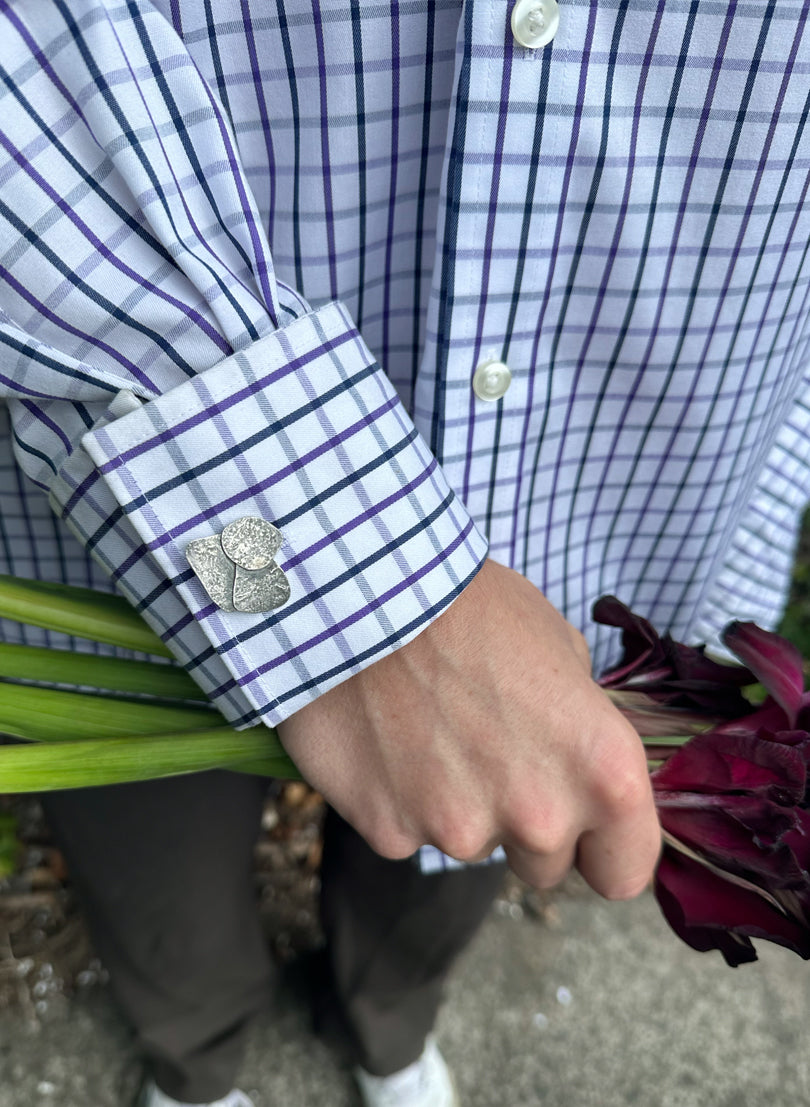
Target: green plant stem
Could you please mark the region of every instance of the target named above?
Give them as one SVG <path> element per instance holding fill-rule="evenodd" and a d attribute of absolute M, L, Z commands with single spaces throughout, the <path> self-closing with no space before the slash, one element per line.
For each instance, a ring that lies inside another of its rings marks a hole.
<path fill-rule="evenodd" d="M 674 735 L 667 735 L 643 736 L 642 741 L 645 747 L 654 749 L 658 747 L 681 746 L 685 744 L 695 735 L 691 734 L 676 734 Z"/>
<path fill-rule="evenodd" d="M 273 732 L 258 727 L 243 731 L 207 730 L 132 738 L 117 738 L 67 742 L 58 744 L 5 746 L 0 749 L 0 793 L 38 792 L 139 781 L 219 768 L 250 771 L 287 779 L 301 779 L 297 771 L 281 748 Z"/>
<path fill-rule="evenodd" d="M 157 635 L 152 631 L 129 603 L 121 597 L 83 588 L 36 581 L 0 574 L 0 616 L 37 626 L 134 650 L 166 657 L 173 656 Z"/>
<path fill-rule="evenodd" d="M 204 693 L 183 670 L 173 666 L 151 662 L 75 653 L 65 650 L 0 643 L 0 678 L 36 681 L 43 684 L 83 685 L 119 693 L 140 693 L 166 699 L 205 701 Z"/>
<path fill-rule="evenodd" d="M 233 733 L 222 715 L 211 707 L 172 706 L 141 701 L 119 699 L 83 693 L 4 683 L 0 683 L 0 732 L 31 741 L 55 743 L 71 740 L 118 737 L 217 728 Z"/>
<path fill-rule="evenodd" d="M 39 745 L 0 745 L 0 793 L 58 790 L 150 779 L 219 768 L 289 779 L 302 779 L 272 730 L 262 726 L 239 732 L 230 727 L 182 670 L 158 664 L 0 643 L 0 732 Z M 0 616 L 37 626 L 164 657 L 173 656 L 124 599 L 92 590 L 0 575 Z M 7 683 L 14 679 L 94 687 L 117 695 L 100 696 L 34 685 Z M 138 693 L 165 699 L 200 703 L 168 704 L 126 697 Z"/>

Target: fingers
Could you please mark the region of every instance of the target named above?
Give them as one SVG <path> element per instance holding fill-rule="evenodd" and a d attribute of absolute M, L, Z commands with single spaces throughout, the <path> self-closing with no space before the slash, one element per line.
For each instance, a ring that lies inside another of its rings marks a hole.
<path fill-rule="evenodd" d="M 661 831 L 655 807 L 645 753 L 638 735 L 612 708 L 606 712 L 597 700 L 591 714 L 596 720 L 593 729 L 587 730 L 584 751 L 579 751 L 566 774 L 550 789 L 547 777 L 533 795 L 524 791 L 522 801 L 511 805 L 509 832 L 503 842 L 511 868 L 523 879 L 537 888 L 548 888 L 561 881 L 574 865 L 597 892 L 609 899 L 628 899 L 640 894 L 651 880 L 661 847 Z"/>
<path fill-rule="evenodd" d="M 633 815 L 625 814 L 613 824 L 583 833 L 575 846 L 562 848 L 553 852 L 532 850 L 513 844 L 504 847 L 509 865 L 519 878 L 537 889 L 548 889 L 560 883 L 573 867 L 577 868 L 591 887 L 607 899 L 618 900 L 633 898 L 643 892 L 652 878 L 661 848 L 660 828 L 654 808 Z"/>
<path fill-rule="evenodd" d="M 638 737 L 622 719 L 628 739 L 612 759 L 600 764 L 594 796 L 595 810 L 601 815 L 594 826 L 585 829 L 578 842 L 576 865 L 588 883 L 599 893 L 609 899 L 629 899 L 642 892 L 652 877 L 661 847 L 661 831 L 655 807 L 644 750 Z"/>
<path fill-rule="evenodd" d="M 599 893 L 609 899 L 619 900 L 632 898 L 640 894 L 651 881 L 661 848 L 661 835 L 659 823 L 653 811 L 631 819 L 627 818 L 612 826 L 583 834 L 578 845 L 576 865 L 588 883 Z"/>
<path fill-rule="evenodd" d="M 533 887 L 542 890 L 554 887 L 563 880 L 574 865 L 575 851 L 573 847 L 567 848 L 553 854 L 536 852 L 514 845 L 508 845 L 504 847 L 509 866 L 519 878 Z"/>

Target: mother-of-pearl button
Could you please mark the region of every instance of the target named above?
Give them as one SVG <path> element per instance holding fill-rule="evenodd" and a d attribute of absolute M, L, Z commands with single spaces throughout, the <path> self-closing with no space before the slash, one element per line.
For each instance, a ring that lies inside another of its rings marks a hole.
<path fill-rule="evenodd" d="M 512 379 L 510 370 L 505 363 L 497 361 L 485 361 L 478 366 L 473 377 L 472 386 L 475 393 L 481 400 L 494 401 L 499 399 L 507 392 Z"/>
<path fill-rule="evenodd" d="M 559 9 L 556 0 L 517 0 L 511 12 L 511 24 L 514 38 L 520 45 L 534 49 L 544 46 L 553 39 L 559 24 Z"/>

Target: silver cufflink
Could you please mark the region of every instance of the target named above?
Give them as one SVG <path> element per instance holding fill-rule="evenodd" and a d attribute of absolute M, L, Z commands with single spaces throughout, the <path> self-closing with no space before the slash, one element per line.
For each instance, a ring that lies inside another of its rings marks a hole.
<path fill-rule="evenodd" d="M 273 561 L 283 542 L 283 534 L 274 526 L 260 517 L 246 516 L 226 525 L 220 534 L 191 541 L 186 550 L 187 560 L 213 602 L 222 610 L 249 613 L 262 613 L 281 607 L 290 597 L 290 586 L 284 571 Z"/>

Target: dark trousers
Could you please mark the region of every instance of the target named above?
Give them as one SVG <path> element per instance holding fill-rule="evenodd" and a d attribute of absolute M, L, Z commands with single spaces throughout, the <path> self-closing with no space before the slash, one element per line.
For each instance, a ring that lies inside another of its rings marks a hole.
<path fill-rule="evenodd" d="M 84 903 L 95 946 L 108 971 L 115 995 L 136 1032 L 152 1076 L 169 1096 L 184 1102 L 207 1102 L 223 1097 L 234 1084 L 249 1018 L 268 1001 L 275 976 L 260 929 L 252 873 L 252 851 L 259 829 L 265 786 L 259 778 L 224 771 L 158 781 L 50 794 L 43 799 L 48 818 Z M 399 1070 L 417 1057 L 435 1018 L 449 966 L 482 921 L 504 878 L 501 864 L 424 876 L 412 860 L 391 862 L 377 856 L 343 820 L 330 811 L 326 824 L 321 903 L 336 1016 L 341 1022 L 355 1063 L 380 1076 Z"/>

